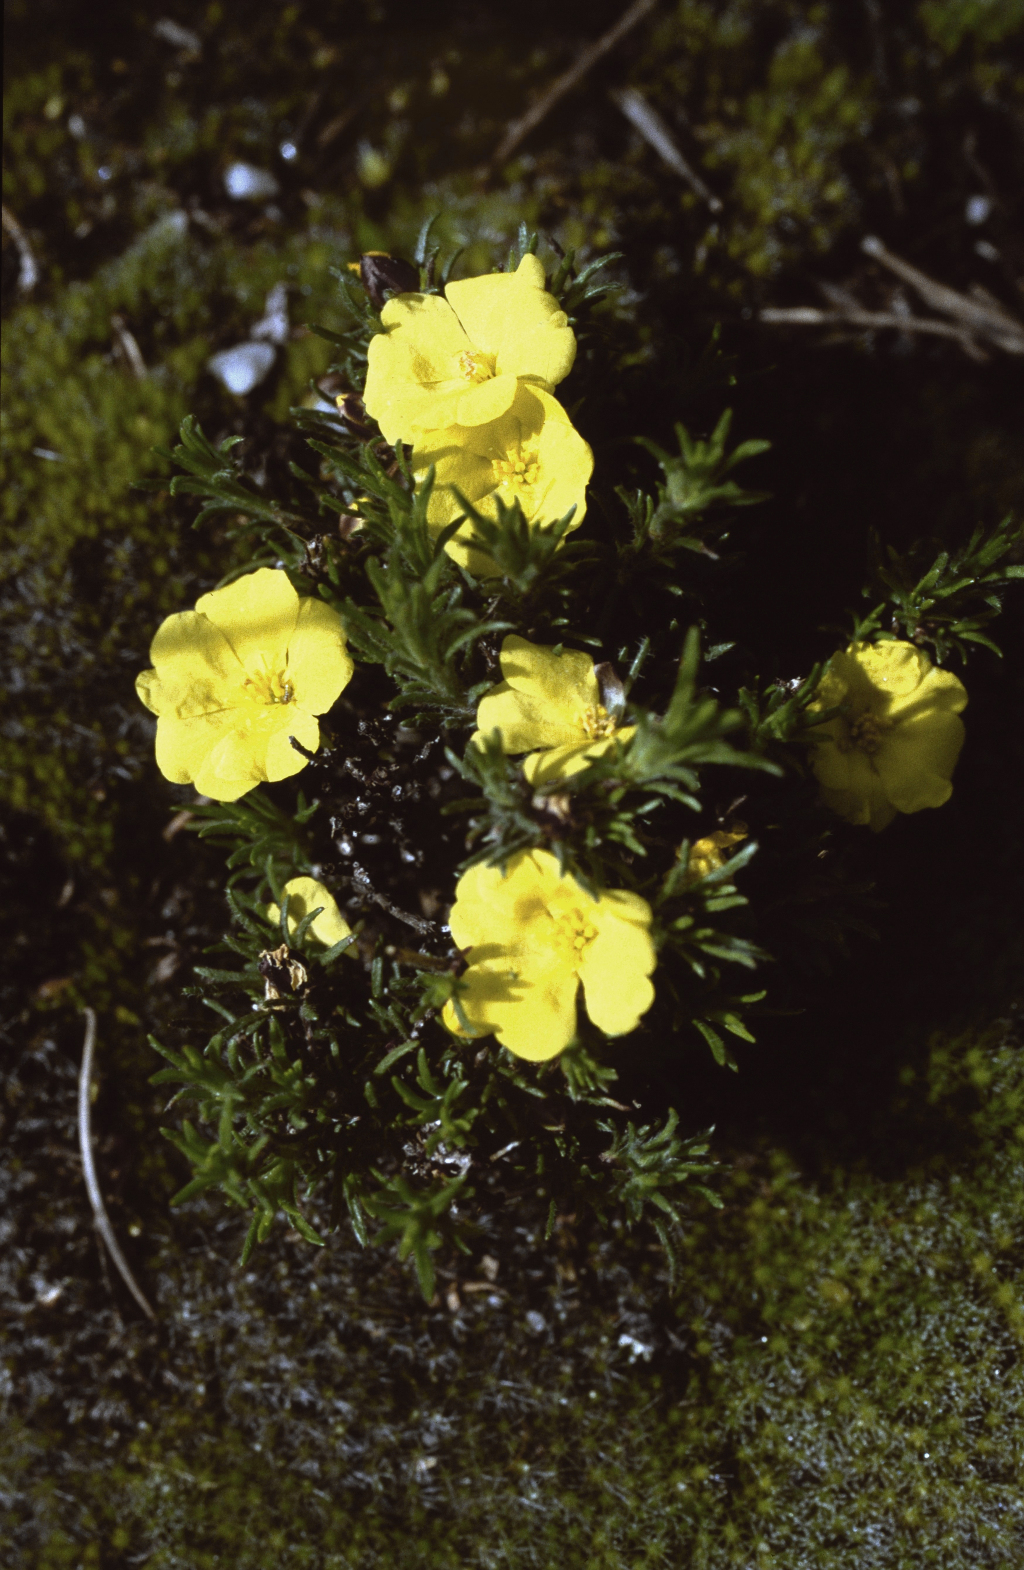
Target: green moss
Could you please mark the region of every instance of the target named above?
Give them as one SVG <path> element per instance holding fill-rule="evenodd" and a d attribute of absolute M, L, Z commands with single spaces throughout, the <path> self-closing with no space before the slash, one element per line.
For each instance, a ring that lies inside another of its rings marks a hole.
<path fill-rule="evenodd" d="M 869 133 L 874 109 L 873 96 L 867 81 L 856 81 L 846 66 L 827 67 L 814 32 L 802 31 L 780 43 L 770 62 L 765 88 L 747 95 L 738 126 L 712 120 L 702 133 L 710 145 L 706 161 L 711 168 L 732 167 L 734 193 L 744 216 L 733 225 L 727 241 L 727 250 L 757 276 L 774 272 L 795 250 L 821 252 L 829 248 L 839 231 L 856 217 L 858 203 L 840 157 L 848 146 Z"/>
<path fill-rule="evenodd" d="M 928 35 L 948 54 L 952 54 L 967 39 L 983 44 L 996 45 L 1018 33 L 1024 26 L 1024 3 L 1020 0 L 923 0 L 918 9 L 918 15 Z"/>
<path fill-rule="evenodd" d="M 725 1212 L 695 1218 L 684 1240 L 680 1281 L 671 1295 L 650 1260 L 623 1239 L 573 1243 L 570 1226 L 546 1268 L 509 1226 L 479 1244 L 502 1261 L 492 1302 L 461 1287 L 462 1310 L 425 1309 L 395 1276 L 343 1245 L 312 1256 L 281 1248 L 266 1277 L 225 1280 L 207 1246 L 149 1261 L 149 1280 L 165 1270 L 166 1380 L 137 1386 L 130 1413 L 105 1418 L 107 1445 L 75 1429 L 6 1438 L 9 1491 L 33 1494 L 32 1565 L 57 1570 L 88 1542 L 102 1565 L 145 1554 L 153 1566 L 301 1567 L 543 1567 L 566 1562 L 618 1570 L 686 1564 L 705 1570 L 735 1566 L 920 1567 L 1011 1569 L 1024 1534 L 1020 1494 L 1024 1256 L 1024 1059 L 1019 1038 L 1002 1028 L 934 1042 L 926 1075 L 903 1099 L 888 1137 L 927 1112 L 931 1131 L 922 1165 L 887 1181 L 865 1171 L 809 1184 L 782 1150 L 741 1164 L 728 1183 Z M 461 1280 L 483 1279 L 476 1258 L 460 1267 Z M 113 1371 L 102 1400 L 125 1394 Z M 527 1307 L 549 1327 L 539 1332 L 524 1319 Z M 957 1158 L 939 1154 L 955 1131 Z"/>
<path fill-rule="evenodd" d="M 652 365 L 666 320 L 670 356 L 700 353 L 707 321 L 758 302 L 751 275 L 798 282 L 863 222 L 927 244 L 921 264 L 957 282 L 950 213 L 966 123 L 1015 112 L 1021 75 L 999 41 L 1019 25 L 1020 6 L 948 1 L 903 9 L 883 30 L 890 87 L 867 86 L 871 43 L 835 9 L 773 0 L 685 1 L 617 57 L 727 204 L 718 225 L 615 117 L 600 73 L 535 134 L 506 178 L 484 188 L 474 176 L 521 105 L 563 66 L 558 33 L 481 34 L 453 51 L 442 6 L 431 34 L 326 6 L 176 11 L 205 37 L 203 68 L 176 70 L 143 11 L 121 40 L 132 69 L 113 80 L 106 56 L 7 62 L 5 199 L 33 234 L 44 283 L 4 318 L 4 491 L 10 644 L 2 742 L 14 899 L 24 910 L 8 970 L 36 996 L 37 1094 L 8 1091 L 2 1221 L 20 1229 L 5 1258 L 16 1288 L 2 1469 L 16 1566 L 202 1566 L 642 1566 L 1014 1566 L 1020 1556 L 1022 1082 L 1019 1045 L 1001 1032 L 935 1043 L 926 1075 L 906 1078 L 884 1147 L 892 1175 L 828 1172 L 815 1186 L 785 1150 L 737 1165 L 722 1217 L 693 1217 L 674 1298 L 650 1255 L 621 1238 L 574 1239 L 568 1226 L 548 1256 L 524 1219 L 498 1216 L 460 1272 L 462 1310 L 425 1309 L 400 1271 L 337 1240 L 318 1254 L 274 1241 L 258 1279 L 234 1271 L 245 1223 L 201 1206 L 168 1221 L 165 1199 L 180 1182 L 146 1093 L 140 1016 L 173 1009 L 140 937 L 172 927 L 197 949 L 210 937 L 189 901 L 213 901 L 196 847 L 159 838 L 172 794 L 157 781 L 132 684 L 155 626 L 231 567 L 230 541 L 196 534 L 167 495 L 132 492 L 131 479 L 166 471 L 149 453 L 194 409 L 211 431 L 266 435 L 326 361 L 319 339 L 294 338 L 267 384 L 243 408 L 204 373 L 209 353 L 244 336 L 273 282 L 288 281 L 292 322 L 333 320 L 335 287 L 326 270 L 362 247 L 408 249 L 425 214 L 441 209 L 445 242 L 467 244 L 466 271 L 485 270 L 524 216 L 572 244 L 623 244 L 643 308 Z M 750 430 L 789 398 L 778 523 L 793 561 L 818 551 L 842 465 L 810 412 L 862 429 L 885 472 L 886 528 L 931 509 L 949 531 L 1018 499 L 1020 466 L 998 412 L 1001 366 L 906 358 L 872 378 L 854 353 L 832 361 L 788 352 L 774 383 L 743 382 Z M 101 1281 L 72 1149 L 79 1000 L 102 1011 L 104 1175 L 118 1228 L 164 1318 L 159 1340 L 117 1317 Z M 958 936 L 963 966 L 1002 990 L 1019 970 L 996 887 Z M 217 203 L 224 159 L 263 161 L 283 177 L 282 219 Z M 322 154 L 317 136 L 376 72 L 389 83 Z M 135 334 L 151 374 L 138 383 L 113 352 L 113 313 Z M 357 180 L 361 140 L 386 154 L 390 178 L 372 190 Z M 317 89 L 321 95 L 294 169 L 276 159 Z M 834 467 L 784 516 L 824 444 Z M 972 676 L 971 744 L 984 735 L 985 678 Z M 664 394 L 665 419 L 700 419 L 675 382 Z M 481 1290 L 483 1252 L 500 1259 L 496 1305 Z M 53 1308 L 37 1301 L 36 1266 L 63 1289 Z M 1000 132 L 981 153 L 1007 191 Z M 596 15 L 580 7 L 557 26 L 589 35 Z M 990 821 L 969 840 L 978 863 L 993 849 Z M 185 203 L 201 201 L 215 217 L 185 221 Z M 932 902 L 911 887 L 907 923 Z M 70 114 L 87 116 L 89 136 L 72 136 Z M 891 164 L 908 211 L 893 208 Z M 998 851 L 1015 833 L 1002 814 Z"/>

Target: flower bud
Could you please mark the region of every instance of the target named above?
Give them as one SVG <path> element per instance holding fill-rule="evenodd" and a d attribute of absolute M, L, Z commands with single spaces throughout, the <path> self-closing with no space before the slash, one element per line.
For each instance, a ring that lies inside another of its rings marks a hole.
<path fill-rule="evenodd" d="M 406 293 L 419 291 L 420 285 L 419 268 L 403 259 L 378 252 L 369 252 L 361 256 L 359 266 L 360 278 L 374 307 L 380 311 L 386 302 L 385 291 L 393 293 Z"/>

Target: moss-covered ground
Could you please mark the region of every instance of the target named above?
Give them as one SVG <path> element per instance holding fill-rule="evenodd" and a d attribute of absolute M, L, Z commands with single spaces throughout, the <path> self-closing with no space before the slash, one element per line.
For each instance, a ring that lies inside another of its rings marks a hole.
<path fill-rule="evenodd" d="M 244 1221 L 214 1206 L 167 1210 L 183 1175 L 158 1131 L 145 1029 L 161 1027 L 220 918 L 220 861 L 167 822 L 189 794 L 159 780 L 131 685 L 155 625 L 227 571 L 235 546 L 222 530 L 193 531 L 182 500 L 130 487 L 169 472 L 154 454 L 191 409 L 213 435 L 242 434 L 251 468 L 284 461 L 278 426 L 327 363 L 327 346 L 303 329 L 337 309 L 330 272 L 366 246 L 407 250 L 427 214 L 483 268 L 526 218 L 566 244 L 623 251 L 623 380 L 577 416 L 621 479 L 649 479 L 627 438 L 706 426 L 731 401 L 740 433 L 774 440 L 760 477 L 774 499 L 747 514 L 747 568 L 734 582 L 751 617 L 775 616 L 778 673 L 792 674 L 857 594 L 866 519 L 897 543 L 925 533 L 952 540 L 1024 503 L 1019 369 L 1006 357 L 974 364 L 948 343 L 882 337 L 834 343 L 758 325 L 761 305 L 818 303 L 817 279 L 893 309 L 898 297 L 857 248 L 868 231 L 957 289 L 980 283 L 1020 312 L 1024 16 L 1015 0 L 832 6 L 777 0 L 666 3 L 487 181 L 479 173 L 510 120 L 623 6 L 323 4 L 175 6 L 170 36 L 149 8 L 17 1 L 6 12 L 4 202 L 31 239 L 40 280 L 20 294 L 18 248 L 4 232 L 3 910 L 3 1172 L 4 1405 L 0 1535 L 13 1566 L 547 1566 L 1014 1567 L 1023 1561 L 1021 1336 L 1024 1193 L 1022 732 L 1024 651 L 1019 612 L 998 625 L 1007 656 L 969 665 L 969 737 L 950 806 L 899 824 L 865 848 L 862 875 L 886 896 L 844 960 L 820 969 L 814 889 L 779 895 L 779 944 L 808 961 L 797 982 L 766 973 L 772 1006 L 734 1077 L 683 1051 L 671 1096 L 695 1128 L 716 1121 L 724 1211 L 694 1209 L 675 1286 L 648 1240 L 580 1233 L 570 1217 L 543 1246 L 540 1215 L 485 1214 L 475 1250 L 425 1308 L 406 1269 L 337 1235 L 323 1252 L 282 1236 L 237 1272 Z M 98 1255 L 75 1150 L 74 1095 L 83 1003 L 100 1011 L 98 1159 L 115 1225 L 161 1317 L 150 1331 Z M 210 353 L 241 340 L 283 280 L 293 329 L 267 382 L 235 400 L 204 369 Z M 607 94 L 626 81 L 642 89 L 725 204 L 714 216 L 627 126 Z M 281 189 L 271 202 L 230 202 L 222 175 L 232 158 L 272 171 Z M 132 335 L 147 371 L 136 376 L 118 323 Z M 989 200 L 982 224 L 964 221 L 970 196 Z"/>

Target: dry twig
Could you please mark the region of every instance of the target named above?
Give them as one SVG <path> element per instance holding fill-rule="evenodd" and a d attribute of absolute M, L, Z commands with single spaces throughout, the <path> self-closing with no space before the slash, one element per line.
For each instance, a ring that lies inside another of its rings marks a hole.
<path fill-rule="evenodd" d="M 608 53 L 641 21 L 655 8 L 658 0 L 634 0 L 634 2 L 613 26 L 582 53 L 573 65 L 550 86 L 519 119 L 510 122 L 503 139 L 490 160 L 493 167 L 507 160 L 526 137 L 547 115 L 563 97 L 579 84 L 596 63 Z"/>
<path fill-rule="evenodd" d="M 938 282 L 887 249 L 878 238 L 868 235 L 861 243 L 861 249 L 911 286 L 930 308 L 952 318 L 952 322 L 916 316 L 910 311 L 872 311 L 864 308 L 852 293 L 834 285 L 820 285 L 833 307 L 829 311 L 811 307 L 761 309 L 759 319 L 766 324 L 785 325 L 843 326 L 870 329 L 886 329 L 953 339 L 973 361 L 988 361 L 985 345 L 1013 354 L 1024 354 L 1024 325 L 1002 303 L 977 284 L 966 296 Z"/>
<path fill-rule="evenodd" d="M 147 368 L 137 341 L 120 314 L 116 313 L 111 316 L 111 326 L 115 342 L 131 373 L 138 380 L 145 380 L 147 376 Z"/>
<path fill-rule="evenodd" d="M 721 212 L 722 204 L 679 151 L 667 126 L 638 90 L 630 88 L 612 90 L 610 96 L 622 113 L 669 167 L 704 201 L 712 212 Z"/>
<path fill-rule="evenodd" d="M 971 333 L 1010 353 L 1024 354 L 1024 325 L 1007 310 L 998 300 L 979 285 L 973 285 L 971 294 L 965 295 L 933 280 L 926 274 L 888 250 L 876 236 L 866 236 L 861 243 L 861 249 L 913 287 L 930 308 L 952 317 Z"/>
<path fill-rule="evenodd" d="M 763 323 L 781 325 L 849 326 L 870 329 L 887 329 L 945 337 L 957 341 L 972 359 L 983 360 L 988 359 L 963 329 L 950 323 L 891 312 L 877 312 L 859 308 L 844 307 L 828 310 L 811 307 L 765 308 L 760 311 L 759 318 Z"/>
<path fill-rule="evenodd" d="M 18 291 L 23 294 L 29 293 L 38 281 L 39 273 L 38 265 L 26 233 L 11 212 L 3 204 L 2 209 L 2 229 L 11 239 L 19 253 Z"/>
<path fill-rule="evenodd" d="M 106 1210 L 96 1173 L 92 1150 L 90 1097 L 96 1034 L 96 1016 L 93 1009 L 85 1007 L 86 1030 L 79 1081 L 78 1116 L 79 1143 L 87 1190 L 96 1226 L 114 1264 L 135 1300 L 150 1320 L 155 1321 L 157 1316 L 136 1281 L 120 1249 Z"/>

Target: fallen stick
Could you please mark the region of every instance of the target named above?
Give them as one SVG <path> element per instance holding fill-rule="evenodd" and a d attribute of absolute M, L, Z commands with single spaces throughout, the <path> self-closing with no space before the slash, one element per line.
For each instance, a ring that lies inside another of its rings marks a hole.
<path fill-rule="evenodd" d="M 80 1150 L 88 1195 L 93 1212 L 95 1224 L 115 1266 L 135 1300 L 150 1320 L 156 1321 L 156 1314 L 138 1285 L 120 1249 L 107 1213 L 95 1170 L 92 1150 L 90 1097 L 96 1033 L 96 1016 L 93 1009 L 85 1007 L 86 1031 L 79 1080 L 78 1113 L 78 1127 Z"/>
<path fill-rule="evenodd" d="M 610 96 L 622 113 L 669 167 L 704 201 L 712 212 L 722 211 L 722 203 L 685 159 L 675 143 L 667 126 L 638 90 L 631 88 L 611 90 Z"/>
<path fill-rule="evenodd" d="M 142 381 L 147 378 L 147 368 L 137 341 L 120 314 L 115 313 L 111 317 L 111 328 L 116 343 L 134 379 Z"/>
<path fill-rule="evenodd" d="M 861 242 L 861 249 L 914 288 L 927 305 L 957 319 L 970 332 L 988 339 L 1006 352 L 1024 354 L 1024 325 L 990 295 L 983 299 L 961 293 L 932 279 L 928 275 L 888 250 L 881 240 L 874 236 L 866 236 Z"/>
<path fill-rule="evenodd" d="M 642 20 L 655 8 L 658 0 L 636 0 L 613 26 L 582 53 L 573 65 L 552 84 L 519 119 L 510 122 L 504 137 L 492 157 L 490 165 L 495 166 L 507 160 L 531 131 L 542 121 L 556 104 L 577 85 L 600 59 L 609 52 Z"/>
<path fill-rule="evenodd" d="M 6 205 L 2 205 L 2 230 L 9 235 L 19 253 L 18 289 L 21 294 L 28 294 L 38 281 L 39 269 L 27 235 Z"/>
<path fill-rule="evenodd" d="M 972 358 L 983 360 L 988 358 L 973 341 L 965 329 L 956 325 L 931 319 L 851 308 L 827 310 L 811 307 L 765 308 L 759 312 L 759 321 L 780 325 L 847 325 L 867 328 L 917 332 L 954 339 L 962 345 Z"/>

